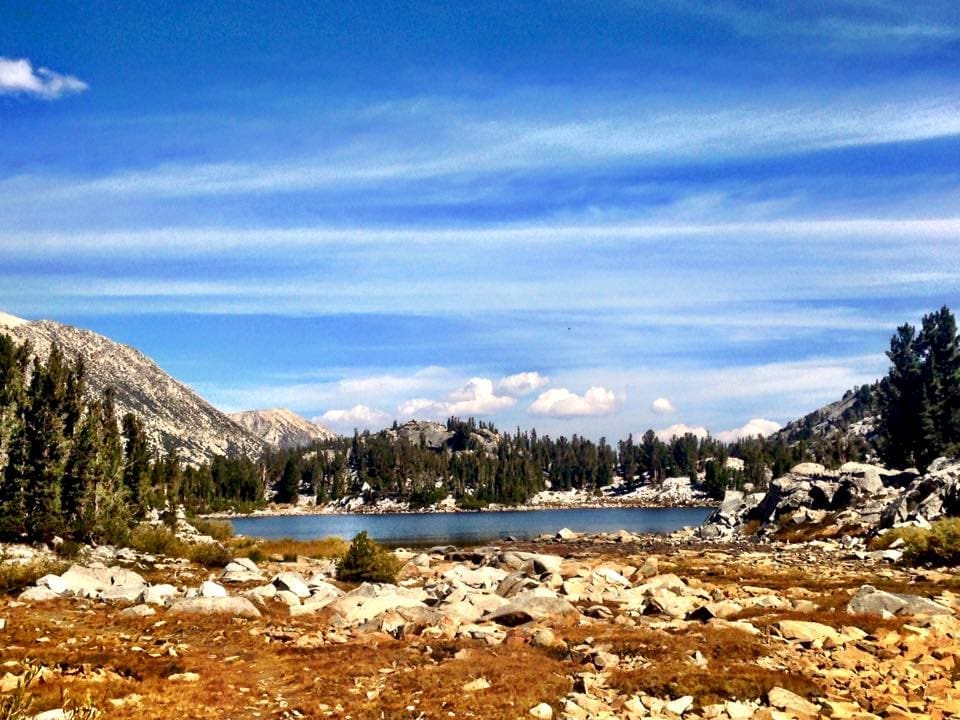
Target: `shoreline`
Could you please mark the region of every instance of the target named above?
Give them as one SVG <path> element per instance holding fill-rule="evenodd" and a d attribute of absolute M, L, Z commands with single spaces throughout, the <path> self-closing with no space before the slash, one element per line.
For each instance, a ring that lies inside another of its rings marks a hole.
<path fill-rule="evenodd" d="M 716 509 L 720 504 L 699 501 L 666 503 L 622 502 L 558 503 L 526 504 L 513 506 L 505 505 L 491 505 L 484 508 L 466 509 L 454 506 L 432 507 L 413 509 L 394 506 L 366 507 L 293 506 L 275 506 L 244 513 L 225 511 L 203 514 L 198 517 L 209 519 L 262 518 L 366 515 L 422 515 L 509 512 L 534 512 L 564 510 L 629 510 Z"/>

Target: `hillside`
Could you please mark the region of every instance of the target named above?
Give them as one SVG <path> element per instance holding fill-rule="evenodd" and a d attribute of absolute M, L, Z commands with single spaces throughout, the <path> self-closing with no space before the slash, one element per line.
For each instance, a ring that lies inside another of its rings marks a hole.
<path fill-rule="evenodd" d="M 284 408 L 253 410 L 229 414 L 232 420 L 274 448 L 287 449 L 308 446 L 316 442 L 320 442 L 336 438 L 337 434 L 325 427 L 314 423 Z"/>
<path fill-rule="evenodd" d="M 783 438 L 787 443 L 829 437 L 837 433 L 856 435 L 864 438 L 869 442 L 874 439 L 877 422 L 876 394 L 877 384 L 862 386 L 846 392 L 842 398 L 785 425 L 773 436 Z"/>
<path fill-rule="evenodd" d="M 108 386 L 114 387 L 118 413 L 132 412 L 140 417 L 152 447 L 167 450 L 176 448 L 184 461 L 193 464 L 204 462 L 217 455 L 257 457 L 266 449 L 264 441 L 236 423 L 189 388 L 166 373 L 152 360 L 134 348 L 118 343 L 92 331 L 49 320 L 30 322 L 5 314 L 0 314 L 0 330 L 20 341 L 29 341 L 35 353 L 45 358 L 55 342 L 69 359 L 81 358 L 86 366 L 87 393 L 91 395 L 99 394 Z"/>

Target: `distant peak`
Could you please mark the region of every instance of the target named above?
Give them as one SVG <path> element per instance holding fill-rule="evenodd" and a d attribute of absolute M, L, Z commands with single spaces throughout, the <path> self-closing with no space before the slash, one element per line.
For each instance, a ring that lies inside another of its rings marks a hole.
<path fill-rule="evenodd" d="M 14 328 L 29 324 L 30 321 L 26 320 L 4 312 L 0 311 L 0 327 Z"/>

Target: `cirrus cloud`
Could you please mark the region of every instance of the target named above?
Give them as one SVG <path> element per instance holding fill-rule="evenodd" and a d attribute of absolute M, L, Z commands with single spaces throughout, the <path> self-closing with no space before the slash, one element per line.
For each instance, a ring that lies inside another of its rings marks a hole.
<path fill-rule="evenodd" d="M 30 60 L 0 57 L 0 94 L 26 95 L 45 100 L 53 100 L 69 94 L 76 94 L 87 90 L 89 86 L 81 80 L 71 75 L 64 75 L 42 67 L 34 69 Z"/>
<path fill-rule="evenodd" d="M 566 417 L 609 415 L 618 407 L 618 399 L 614 392 L 603 387 L 595 386 L 588 389 L 582 396 L 570 391 L 566 388 L 556 388 L 548 390 L 540 395 L 528 408 L 530 414 L 544 416 L 561 418 Z"/>

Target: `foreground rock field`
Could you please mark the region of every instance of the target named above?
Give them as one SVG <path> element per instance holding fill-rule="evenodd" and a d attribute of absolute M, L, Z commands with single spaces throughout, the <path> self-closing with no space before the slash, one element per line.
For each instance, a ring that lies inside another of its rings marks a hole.
<path fill-rule="evenodd" d="M 470 549 L 444 548 L 398 553 L 405 564 L 398 584 L 350 586 L 335 582 L 333 561 L 300 558 L 295 562 L 239 560 L 218 572 L 186 563 L 102 549 L 50 574 L 22 593 L 0 597 L 0 691 L 10 694 L 30 664 L 41 669 L 30 689 L 40 718 L 64 717 L 60 709 L 87 698 L 108 718 L 717 718 L 944 718 L 960 716 L 960 584 L 952 572 L 905 570 L 829 541 L 790 545 L 706 544 L 690 537 L 580 536 L 567 532 L 555 540 Z M 34 552 L 7 546 L 5 564 L 33 559 Z"/>

